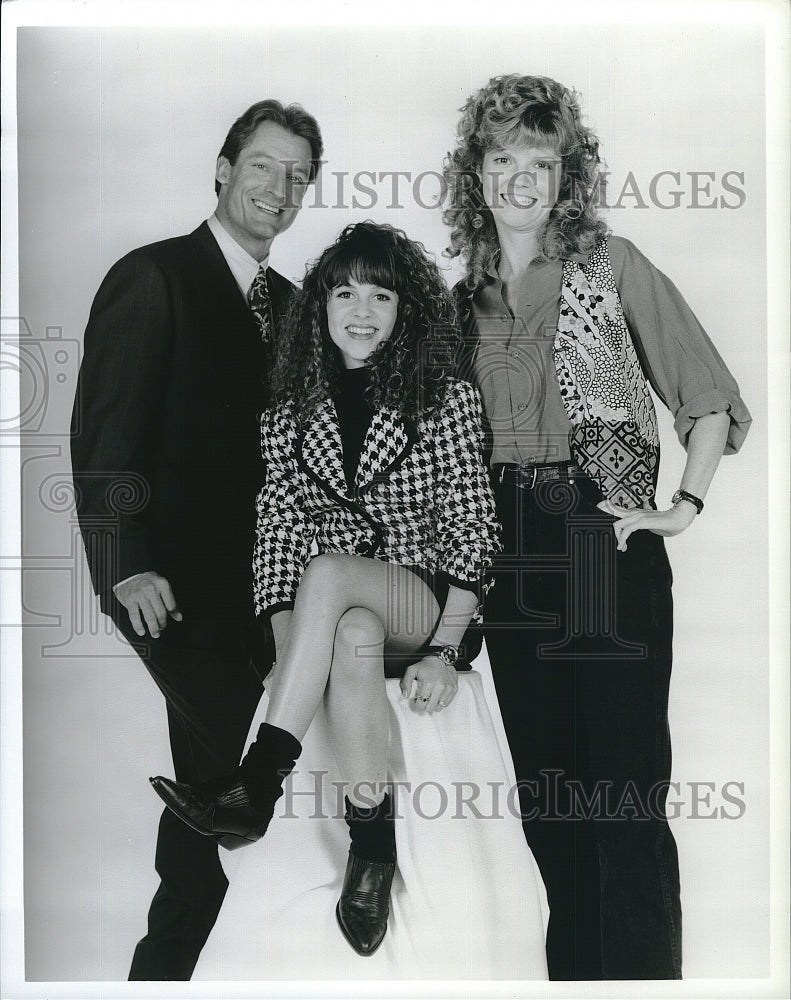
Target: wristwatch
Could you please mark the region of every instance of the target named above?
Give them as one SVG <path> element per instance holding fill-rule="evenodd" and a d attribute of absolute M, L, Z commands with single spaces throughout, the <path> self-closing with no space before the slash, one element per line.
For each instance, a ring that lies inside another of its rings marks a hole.
<path fill-rule="evenodd" d="M 693 504 L 696 509 L 696 516 L 701 513 L 704 507 L 704 503 L 701 499 L 686 491 L 679 488 L 673 495 L 671 499 L 671 502 L 674 506 L 681 501 L 685 500 Z"/>
<path fill-rule="evenodd" d="M 436 656 L 442 660 L 447 666 L 455 668 L 459 658 L 459 652 L 457 648 L 451 645 L 438 645 L 434 646 L 430 646 L 425 650 L 426 654 Z"/>

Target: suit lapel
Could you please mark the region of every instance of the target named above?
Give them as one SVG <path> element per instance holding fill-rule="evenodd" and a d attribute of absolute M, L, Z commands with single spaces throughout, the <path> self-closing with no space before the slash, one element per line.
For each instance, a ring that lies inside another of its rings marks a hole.
<path fill-rule="evenodd" d="M 308 426 L 300 435 L 298 443 L 298 462 L 306 473 L 329 495 L 335 499 L 349 496 L 343 465 L 343 455 L 339 424 L 335 405 L 327 399 L 312 418 Z M 411 451 L 419 437 L 415 424 L 407 418 L 402 418 L 387 409 L 376 413 L 366 434 L 355 480 L 357 493 L 365 492 L 376 482 L 384 480 L 401 465 Z"/>
<path fill-rule="evenodd" d="M 194 277 L 197 301 L 208 297 L 209 305 L 221 309 L 226 322 L 224 333 L 234 330 L 244 331 L 258 338 L 258 333 L 256 323 L 222 252 L 205 221 L 189 235 L 195 250 L 196 265 Z"/>
<path fill-rule="evenodd" d="M 204 294 L 208 293 L 221 302 L 223 311 L 231 321 L 259 338 L 259 331 L 248 304 L 237 283 L 220 248 L 205 221 L 189 235 L 196 253 L 196 287 Z M 290 281 L 270 267 L 266 270 L 275 327 L 284 314 L 295 289 Z"/>
<path fill-rule="evenodd" d="M 412 421 L 401 417 L 390 410 L 381 410 L 375 414 L 366 435 L 355 480 L 358 491 L 363 492 L 376 482 L 384 479 L 401 465 L 414 446 L 418 438 L 417 429 Z"/>
<path fill-rule="evenodd" d="M 326 400 L 312 418 L 306 429 L 301 433 L 299 441 L 299 461 L 307 473 L 327 492 L 344 495 L 348 493 L 343 466 L 342 447 L 338 419 L 334 404 L 330 400 Z"/>

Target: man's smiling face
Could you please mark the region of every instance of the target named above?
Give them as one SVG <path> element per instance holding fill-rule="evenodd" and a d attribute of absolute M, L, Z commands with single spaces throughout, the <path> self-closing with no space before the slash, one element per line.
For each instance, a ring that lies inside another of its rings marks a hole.
<path fill-rule="evenodd" d="M 220 185 L 216 215 L 232 237 L 258 261 L 267 256 L 272 239 L 291 225 L 301 205 L 310 175 L 311 147 L 306 139 L 295 135 L 274 122 L 266 121 L 258 126 L 232 165 L 223 155 L 218 158 L 215 176 Z"/>

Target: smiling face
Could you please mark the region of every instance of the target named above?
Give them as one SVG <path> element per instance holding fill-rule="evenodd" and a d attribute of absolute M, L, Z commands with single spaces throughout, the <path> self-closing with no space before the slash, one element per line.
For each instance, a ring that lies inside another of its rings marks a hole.
<path fill-rule="evenodd" d="M 265 121 L 257 127 L 232 165 L 224 155 L 218 158 L 215 177 L 221 186 L 216 213 L 219 220 L 231 236 L 257 261 L 267 257 L 272 240 L 292 224 L 301 205 L 310 175 L 311 148 L 307 140 L 290 132 L 273 122 Z"/>
<path fill-rule="evenodd" d="M 395 291 L 375 285 L 359 283 L 350 277 L 348 283 L 337 286 L 330 292 L 327 302 L 327 319 L 330 338 L 340 351 L 346 369 L 363 367 L 368 358 L 378 345 L 389 338 L 396 324 L 399 296 Z"/>
<path fill-rule="evenodd" d="M 506 229 L 528 233 L 536 233 L 543 229 L 557 201 L 561 179 L 561 158 L 551 147 L 538 148 L 524 145 L 490 149 L 484 156 L 479 173 L 485 203 L 491 209 L 497 230 Z"/>

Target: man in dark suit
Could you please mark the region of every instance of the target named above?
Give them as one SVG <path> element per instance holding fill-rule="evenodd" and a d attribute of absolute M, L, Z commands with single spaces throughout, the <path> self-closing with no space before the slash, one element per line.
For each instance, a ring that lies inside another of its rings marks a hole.
<path fill-rule="evenodd" d="M 72 460 L 80 524 L 94 588 L 122 635 L 131 641 L 166 698 L 171 748 L 177 777 L 186 782 L 212 781 L 237 764 L 263 686 L 251 663 L 264 673 L 269 665 L 253 628 L 252 571 L 256 495 L 264 480 L 258 431 L 277 323 L 294 289 L 290 282 L 267 266 L 271 242 L 294 222 L 307 185 L 316 178 L 323 146 L 317 121 L 299 106 L 264 100 L 248 109 L 230 129 L 216 164 L 217 212 L 192 233 L 134 250 L 113 266 L 96 294 L 88 323 L 73 419 Z M 227 886 L 215 842 L 191 830 L 166 810 L 160 822 L 155 865 L 162 881 L 149 910 L 148 932 L 135 948 L 130 980 L 188 980 L 219 911 Z"/>

